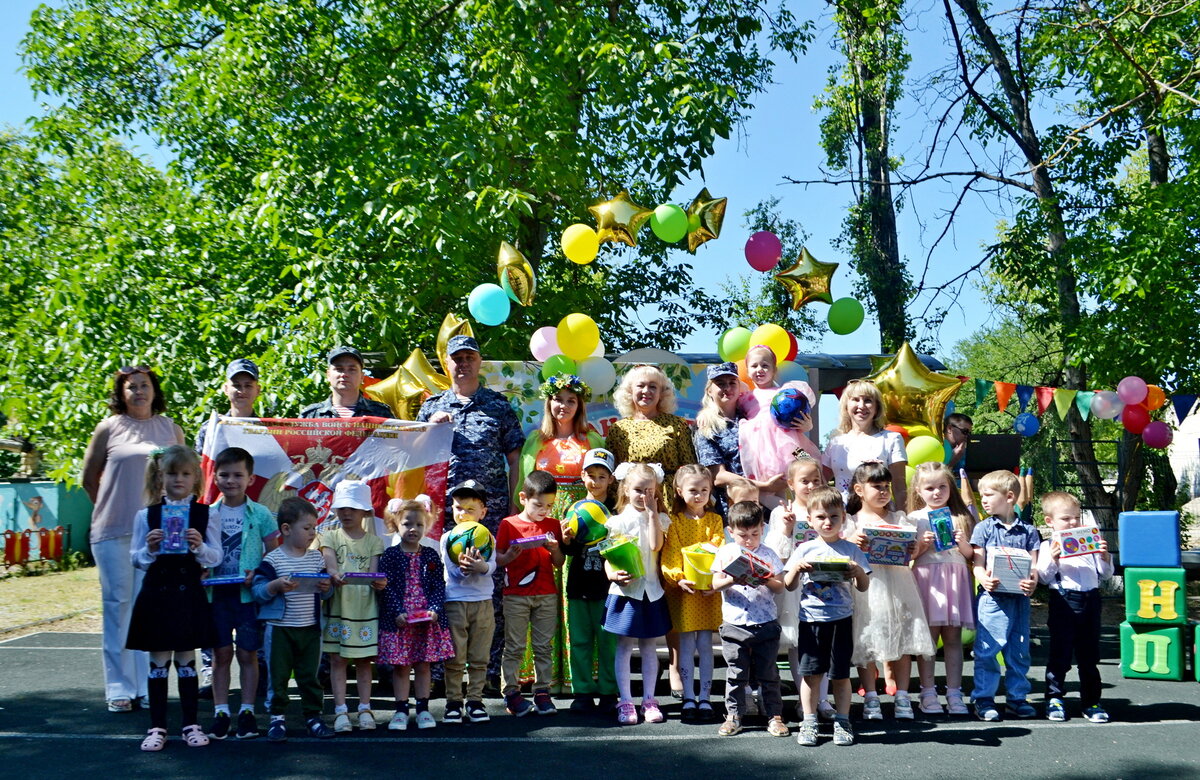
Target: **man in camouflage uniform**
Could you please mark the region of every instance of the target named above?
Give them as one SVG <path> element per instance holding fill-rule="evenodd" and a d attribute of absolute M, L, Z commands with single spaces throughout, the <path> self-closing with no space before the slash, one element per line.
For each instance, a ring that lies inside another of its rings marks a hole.
<path fill-rule="evenodd" d="M 494 535 L 501 520 L 517 511 L 510 503 L 516 487 L 518 455 L 524 442 L 524 435 L 514 409 L 503 395 L 480 385 L 479 375 L 482 359 L 475 338 L 460 335 L 449 339 L 447 349 L 452 366 L 450 389 L 427 399 L 422 405 L 416 420 L 431 423 L 452 422 L 454 429 L 447 484 L 454 485 L 469 479 L 478 481 L 487 492 L 487 513 L 482 522 Z M 494 597 L 496 625 L 488 671 L 489 677 L 497 677 L 504 634 L 501 607 L 502 569 L 497 569 Z M 453 525 L 447 505 L 446 527 Z"/>

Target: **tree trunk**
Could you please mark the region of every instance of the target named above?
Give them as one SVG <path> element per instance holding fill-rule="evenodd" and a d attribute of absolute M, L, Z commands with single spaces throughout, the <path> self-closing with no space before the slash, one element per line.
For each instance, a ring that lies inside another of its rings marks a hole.
<path fill-rule="evenodd" d="M 888 51 L 891 19 L 885 14 L 878 14 L 872 22 L 856 4 L 843 2 L 839 4 L 843 20 L 842 31 L 853 75 L 857 118 L 857 147 L 861 150 L 867 183 L 859 197 L 858 216 L 851 219 L 858 270 L 865 276 L 879 320 L 881 350 L 895 352 L 911 335 L 906 307 L 908 290 L 900 257 L 895 210 L 891 187 L 889 75 L 872 68 L 871 62 L 888 62 L 895 53 Z"/>
<path fill-rule="evenodd" d="M 1027 99 L 1028 91 L 1022 74 L 1014 70 L 1007 52 L 986 21 L 976 0 L 953 0 L 961 9 L 994 68 L 1007 104 L 1003 109 L 995 107 L 967 81 L 964 65 L 962 76 L 973 101 L 998 124 L 1022 152 L 1032 173 L 1032 186 L 1047 226 L 1046 251 L 1055 260 L 1058 316 L 1064 335 L 1076 332 L 1081 316 L 1075 269 L 1066 253 L 1067 239 L 1065 222 L 1053 179 L 1045 165 L 1041 150 L 1041 140 L 1034 125 Z M 1115 522 L 1115 495 L 1104 489 L 1093 446 L 1091 426 L 1072 404 L 1067 417 L 1072 455 L 1082 486 L 1084 504 L 1091 507 L 1102 525 L 1111 527 Z M 1086 369 L 1068 361 L 1064 366 L 1065 388 L 1078 390 L 1086 389 Z M 968 62 L 960 41 L 958 54 L 962 63 Z M 947 0 L 946 11 L 951 23 L 956 24 Z"/>

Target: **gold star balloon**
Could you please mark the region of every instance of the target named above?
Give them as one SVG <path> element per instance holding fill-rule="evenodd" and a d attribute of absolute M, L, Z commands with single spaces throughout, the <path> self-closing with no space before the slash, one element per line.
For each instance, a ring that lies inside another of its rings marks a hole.
<path fill-rule="evenodd" d="M 457 335 L 475 336 L 470 321 L 458 317 L 452 313 L 447 313 L 439 329 L 436 340 L 436 354 L 445 374 L 449 375 L 451 371 L 447 347 L 449 339 Z"/>
<path fill-rule="evenodd" d="M 712 198 L 707 188 L 703 188 L 687 209 L 688 223 L 687 243 L 689 252 L 694 253 L 701 244 L 719 237 L 727 205 L 727 198 Z"/>
<path fill-rule="evenodd" d="M 921 425 L 927 427 L 937 439 L 941 440 L 944 434 L 943 425 L 946 405 L 956 395 L 962 384 L 961 379 L 932 371 L 921 362 L 909 344 L 905 342 L 894 358 L 867 378 L 875 384 L 881 392 L 888 424 L 907 426 Z"/>
<path fill-rule="evenodd" d="M 387 405 L 391 410 L 396 419 L 407 420 L 415 420 L 421 404 L 428 392 L 425 386 L 403 366 L 399 366 L 392 375 L 363 389 L 366 395 Z"/>
<path fill-rule="evenodd" d="M 497 268 L 501 285 L 508 297 L 526 307 L 532 304 L 536 288 L 536 280 L 532 266 L 521 252 L 508 242 L 502 242 L 498 253 Z"/>
<path fill-rule="evenodd" d="M 637 247 L 637 234 L 652 214 L 652 210 L 633 202 L 627 190 L 622 190 L 615 198 L 587 208 L 596 219 L 598 238 L 600 242 L 623 242 L 633 247 Z"/>
<path fill-rule="evenodd" d="M 775 274 L 775 278 L 782 283 L 792 297 L 792 308 L 798 310 L 807 303 L 817 300 L 832 304 L 831 278 L 838 265 L 837 263 L 826 263 L 816 260 L 806 248 L 802 248 L 801 253 L 793 265 Z"/>
<path fill-rule="evenodd" d="M 430 363 L 422 350 L 417 347 L 410 355 L 402 366 L 431 393 L 438 393 L 450 388 L 451 383 L 448 377 L 439 373 Z"/>

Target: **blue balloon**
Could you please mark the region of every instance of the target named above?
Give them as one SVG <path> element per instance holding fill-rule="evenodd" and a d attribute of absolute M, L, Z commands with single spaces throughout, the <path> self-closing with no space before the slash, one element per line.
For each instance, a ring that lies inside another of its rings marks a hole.
<path fill-rule="evenodd" d="M 794 381 L 808 382 L 808 373 L 804 367 L 792 361 L 784 361 L 778 364 L 776 379 L 781 384 Z"/>
<path fill-rule="evenodd" d="M 1037 434 L 1040 429 L 1040 420 L 1034 415 L 1028 412 L 1023 412 L 1016 417 L 1013 424 L 1013 429 L 1022 436 L 1029 437 Z"/>
<path fill-rule="evenodd" d="M 477 286 L 470 294 L 468 300 L 468 309 L 472 317 L 481 324 L 492 326 L 502 324 L 510 314 L 510 301 L 507 295 L 500 286 L 492 283 L 485 283 Z"/>

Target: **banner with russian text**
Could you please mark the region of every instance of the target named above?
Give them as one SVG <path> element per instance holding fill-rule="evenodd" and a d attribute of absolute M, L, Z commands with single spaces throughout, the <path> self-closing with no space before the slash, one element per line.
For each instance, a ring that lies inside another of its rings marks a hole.
<path fill-rule="evenodd" d="M 204 500 L 209 503 L 220 495 L 213 481 L 213 457 L 227 447 L 241 447 L 254 457 L 254 476 L 247 495 L 275 512 L 284 499 L 295 495 L 316 505 L 323 530 L 337 523 L 330 509 L 336 484 L 343 479 L 360 479 L 369 483 L 376 517 L 376 533 L 383 535 L 381 518 L 390 497 L 412 498 L 424 492 L 434 503 L 434 525 L 426 534 L 433 539 L 440 538 L 453 427 L 449 424 L 435 425 L 375 417 L 340 419 L 239 418 L 216 415 L 208 422 L 203 456 Z"/>

